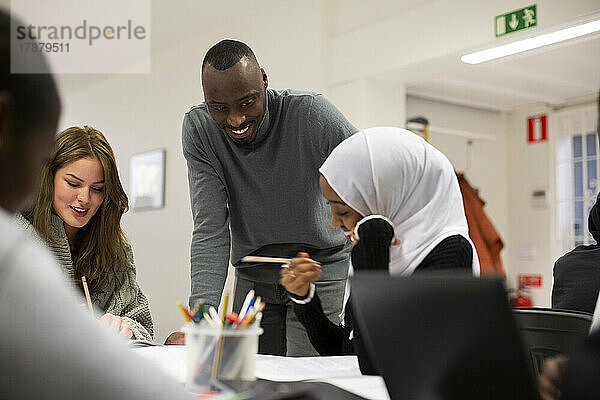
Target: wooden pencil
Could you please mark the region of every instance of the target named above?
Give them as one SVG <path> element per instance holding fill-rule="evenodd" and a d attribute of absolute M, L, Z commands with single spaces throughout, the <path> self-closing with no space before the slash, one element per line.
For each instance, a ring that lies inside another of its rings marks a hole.
<path fill-rule="evenodd" d="M 242 262 L 253 262 L 274 263 L 288 263 L 292 260 L 288 258 L 269 257 L 257 256 L 246 256 L 241 259 Z"/>
<path fill-rule="evenodd" d="M 94 314 L 91 299 L 88 287 L 85 276 L 82 276 L 81 278 L 84 291 L 89 311 L 92 316 L 94 316 Z"/>

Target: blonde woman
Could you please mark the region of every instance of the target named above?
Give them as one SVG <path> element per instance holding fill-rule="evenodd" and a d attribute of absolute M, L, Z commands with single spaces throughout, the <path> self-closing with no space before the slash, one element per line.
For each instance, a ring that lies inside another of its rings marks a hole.
<path fill-rule="evenodd" d="M 42 170 L 40 191 L 33 205 L 24 216 L 55 254 L 69 280 L 81 288 L 81 277 L 85 276 L 89 286 L 92 303 L 106 313 L 100 318 L 126 338 L 153 340 L 153 325 L 147 299 L 137 284 L 132 250 L 121 228 L 121 217 L 128 209 L 128 199 L 121 185 L 113 152 L 104 135 L 93 127 L 70 127 L 57 135 L 54 151 Z"/>

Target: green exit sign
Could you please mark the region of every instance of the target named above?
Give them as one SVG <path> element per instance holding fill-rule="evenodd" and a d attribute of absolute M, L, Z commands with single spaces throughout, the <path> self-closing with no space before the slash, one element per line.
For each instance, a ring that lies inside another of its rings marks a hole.
<path fill-rule="evenodd" d="M 537 25 L 537 9 L 536 4 L 501 15 L 495 17 L 495 36 L 498 37 L 517 31 L 533 27 Z"/>

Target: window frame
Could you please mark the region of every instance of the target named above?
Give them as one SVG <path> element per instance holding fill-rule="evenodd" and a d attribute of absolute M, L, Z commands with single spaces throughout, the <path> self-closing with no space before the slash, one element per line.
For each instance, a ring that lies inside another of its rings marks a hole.
<path fill-rule="evenodd" d="M 588 219 L 589 211 L 595 202 L 599 188 L 600 154 L 596 132 L 597 110 L 595 105 L 587 105 L 556 112 L 552 119 L 556 127 L 554 130 L 556 137 L 554 148 L 555 177 L 554 181 L 555 187 L 554 209 L 555 223 L 555 238 L 557 245 L 557 255 L 559 256 L 582 244 L 587 245 L 595 243 L 588 230 Z M 577 235 L 575 225 L 577 218 L 575 214 L 577 202 L 582 202 L 583 208 L 580 216 L 582 226 L 581 235 Z M 576 163 L 581 163 L 581 197 L 576 192 L 576 184 L 575 167 Z M 594 161 L 596 177 L 591 186 L 588 177 L 589 161 Z M 574 137 L 581 137 L 581 157 L 575 157 L 574 150 Z M 594 155 L 588 155 L 588 135 L 594 135 Z"/>

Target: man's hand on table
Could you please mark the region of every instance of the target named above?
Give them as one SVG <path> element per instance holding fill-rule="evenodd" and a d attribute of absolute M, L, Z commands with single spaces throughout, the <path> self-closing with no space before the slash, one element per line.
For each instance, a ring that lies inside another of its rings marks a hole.
<path fill-rule="evenodd" d="M 185 345 L 185 335 L 183 332 L 179 331 L 175 331 L 170 334 L 166 339 L 164 343 L 166 345 Z"/>

